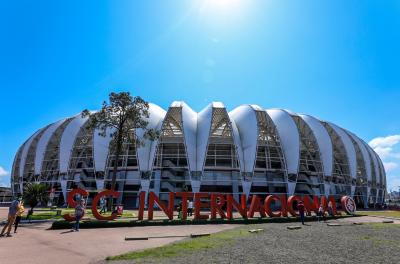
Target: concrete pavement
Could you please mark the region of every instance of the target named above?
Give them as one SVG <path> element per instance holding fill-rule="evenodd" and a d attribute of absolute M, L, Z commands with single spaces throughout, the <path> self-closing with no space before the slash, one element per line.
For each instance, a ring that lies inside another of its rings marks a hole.
<path fill-rule="evenodd" d="M 10 238 L 0 238 L 0 247 L 1 263 L 9 264 L 30 263 L 28 264 L 43 263 L 90 263 L 105 259 L 105 257 L 122 253 L 160 246 L 182 239 L 183 238 L 164 238 L 152 239 L 145 241 L 124 241 L 125 237 L 159 236 L 186 235 L 202 233 L 213 233 L 232 228 L 238 225 L 197 225 L 138 227 L 96 229 L 83 229 L 79 232 L 71 232 L 68 230 L 46 230 L 50 227 L 50 223 L 43 223 L 32 225 L 22 225 L 18 230 L 19 232 Z"/>

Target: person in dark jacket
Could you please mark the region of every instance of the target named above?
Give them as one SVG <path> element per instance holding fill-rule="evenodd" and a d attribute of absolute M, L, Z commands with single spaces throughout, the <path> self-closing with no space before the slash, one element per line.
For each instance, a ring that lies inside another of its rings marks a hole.
<path fill-rule="evenodd" d="M 301 201 L 300 201 L 297 206 L 298 208 L 299 213 L 302 224 L 303 225 L 304 225 L 305 209 L 304 203 Z"/>
<path fill-rule="evenodd" d="M 318 222 L 320 222 L 321 218 L 322 218 L 325 223 L 326 220 L 325 215 L 325 211 L 323 205 L 321 204 L 318 210 Z"/>
<path fill-rule="evenodd" d="M 15 221 L 14 226 L 15 226 L 14 229 L 14 233 L 17 233 L 17 229 L 20 222 L 23 214 L 25 210 L 24 205 L 24 204 L 21 200 L 19 207 L 18 212 L 17 212 Z"/>

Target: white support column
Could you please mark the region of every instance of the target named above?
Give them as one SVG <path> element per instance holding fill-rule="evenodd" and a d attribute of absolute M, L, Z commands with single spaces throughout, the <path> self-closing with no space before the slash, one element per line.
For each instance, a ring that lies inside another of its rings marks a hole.
<path fill-rule="evenodd" d="M 156 171 L 154 175 L 154 186 L 153 190 L 157 195 L 158 196 L 159 196 L 161 184 L 161 173 L 160 171 Z"/>
<path fill-rule="evenodd" d="M 364 208 L 365 209 L 369 208 L 368 207 L 368 195 L 367 194 L 363 194 L 362 198 L 363 196 Z"/>
<path fill-rule="evenodd" d="M 148 200 L 148 196 L 150 185 L 150 180 L 148 179 L 142 179 L 141 181 L 140 179 L 141 185 L 141 191 L 144 191 L 146 193 L 145 196 L 145 206 L 147 209 Z"/>
<path fill-rule="evenodd" d="M 201 184 L 202 178 L 202 171 L 192 171 L 190 174 L 190 179 L 192 191 L 194 193 L 199 193 L 200 191 Z"/>
<path fill-rule="evenodd" d="M 249 197 L 252 184 L 252 181 L 248 181 L 244 179 L 241 180 L 243 192 L 244 195 L 245 193 L 246 197 L 247 198 Z"/>
<path fill-rule="evenodd" d="M 324 183 L 324 193 L 327 198 L 330 194 L 331 184 L 329 183 Z"/>
<path fill-rule="evenodd" d="M 62 192 L 64 199 L 64 203 L 67 204 L 67 181 L 65 180 L 61 180 L 60 183 Z"/>
<path fill-rule="evenodd" d="M 194 193 L 199 193 L 200 191 L 201 181 L 199 180 L 191 180 L 191 185 L 193 194 Z"/>
<path fill-rule="evenodd" d="M 238 180 L 234 180 L 233 182 L 232 180 L 232 186 L 233 196 L 236 201 L 239 201 L 239 195 Z"/>
<path fill-rule="evenodd" d="M 290 196 L 294 195 L 296 184 L 296 182 L 287 182 L 288 190 L 288 196 Z"/>
<path fill-rule="evenodd" d="M 242 172 L 241 175 L 242 191 L 246 196 L 246 198 L 248 198 L 250 194 L 251 190 L 253 175 L 253 173 L 251 172 Z"/>
<path fill-rule="evenodd" d="M 351 196 L 354 200 L 354 197 L 356 186 L 352 185 L 351 186 Z"/>
<path fill-rule="evenodd" d="M 96 180 L 96 187 L 98 192 L 103 191 L 104 189 L 104 179 L 100 180 Z"/>

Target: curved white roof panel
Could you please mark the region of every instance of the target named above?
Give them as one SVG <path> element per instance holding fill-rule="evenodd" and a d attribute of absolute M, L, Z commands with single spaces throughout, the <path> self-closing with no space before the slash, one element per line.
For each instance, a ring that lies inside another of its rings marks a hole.
<path fill-rule="evenodd" d="M 247 172 L 247 170 L 245 168 L 245 163 L 246 163 L 243 149 L 240 135 L 237 125 L 233 119 L 229 116 L 232 128 L 232 132 L 234 143 L 236 147 L 236 152 L 239 162 L 239 166 L 241 171 L 243 172 Z"/>
<path fill-rule="evenodd" d="M 376 179 L 376 183 L 380 183 L 380 178 L 379 173 L 380 175 L 380 171 L 377 158 L 374 151 L 373 150 L 369 145 L 365 144 L 366 147 L 372 158 L 373 165 L 375 173 Z"/>
<path fill-rule="evenodd" d="M 258 132 L 259 132 L 257 119 L 255 111 L 253 107 L 249 105 L 243 105 L 236 108 L 229 113 L 230 118 L 232 119 L 237 127 L 238 132 L 240 140 L 240 144 L 239 142 L 236 144 L 238 148 L 240 147 L 244 154 L 237 153 L 242 157 L 243 168 L 242 169 L 243 172 L 253 172 L 256 157 L 257 149 Z"/>
<path fill-rule="evenodd" d="M 196 171 L 202 171 L 203 169 L 206 154 L 211 127 L 213 112 L 213 102 L 204 109 L 199 113 L 197 117 L 197 125 L 196 148 Z"/>
<path fill-rule="evenodd" d="M 21 177 L 23 176 L 25 164 L 29 149 L 33 141 L 36 137 L 44 128 L 42 128 L 35 132 L 28 140 L 23 147 L 21 155 L 19 170 L 19 176 Z"/>
<path fill-rule="evenodd" d="M 82 127 L 88 119 L 88 117 L 84 117 L 84 118 L 79 114 L 69 123 L 63 132 L 60 143 L 60 173 L 66 173 L 68 170 L 69 163 L 73 146 L 77 135 Z"/>
<path fill-rule="evenodd" d="M 224 104 L 221 102 L 212 102 L 211 104 L 213 108 L 225 108 Z"/>
<path fill-rule="evenodd" d="M 272 109 L 270 110 L 266 110 L 267 113 L 271 118 L 275 125 L 279 135 L 284 154 L 288 172 L 290 174 L 296 174 L 298 173 L 300 153 L 300 144 L 299 133 L 296 125 L 294 121 L 290 115 L 286 111 L 278 109 Z"/>
<path fill-rule="evenodd" d="M 385 168 L 383 163 L 381 159 L 379 157 L 380 164 L 381 162 L 382 174 L 382 184 L 386 186 L 386 177 Z"/>
<path fill-rule="evenodd" d="M 299 115 L 306 123 L 312 131 L 316 139 L 319 149 L 321 157 L 321 160 L 323 164 L 324 176 L 331 176 L 333 168 L 333 151 L 332 142 L 330 137 L 324 126 L 320 122 L 320 121 L 313 117 L 306 115 Z"/>
<path fill-rule="evenodd" d="M 41 172 L 44 157 L 47 146 L 49 141 L 51 137 L 59 126 L 61 126 L 66 120 L 67 119 L 63 119 L 49 126 L 43 134 L 37 144 L 35 157 L 34 168 L 35 175 L 40 174 Z"/>
<path fill-rule="evenodd" d="M 144 145 L 137 148 L 138 161 L 139 165 L 140 171 L 150 171 L 152 168 L 158 142 L 157 140 L 152 141 L 147 139 L 143 139 L 144 133 L 144 129 L 139 129 L 135 132 L 140 140 L 144 140 Z M 149 104 L 149 112 L 151 118 L 147 119 L 148 123 L 148 129 L 154 129 L 160 131 L 162 127 L 162 124 L 166 114 L 165 110 L 154 104 Z"/>
<path fill-rule="evenodd" d="M 94 130 L 93 139 L 93 151 L 94 165 L 95 171 L 105 171 L 107 159 L 109 151 L 109 147 L 111 139 L 111 134 L 116 130 L 111 128 L 107 128 L 106 131 L 106 135 L 104 136 L 100 136 L 99 134 L 100 130 L 96 129 Z"/>
<path fill-rule="evenodd" d="M 370 157 L 368 153 L 368 151 L 362 141 L 356 136 L 353 133 L 349 132 L 348 133 L 353 139 L 357 144 L 360 149 L 362 154 L 367 175 L 367 179 L 368 181 L 372 181 L 371 166 L 370 167 L 371 162 Z"/>
<path fill-rule="evenodd" d="M 18 157 L 22 150 L 23 146 L 23 145 L 19 147 L 14 157 L 12 168 L 13 171 L 17 170 L 16 169 Z"/>
<path fill-rule="evenodd" d="M 357 165 L 356 152 L 353 144 L 351 140 L 344 130 L 341 128 L 331 123 L 328 123 L 332 128 L 339 136 L 343 144 L 344 145 L 348 160 L 348 165 L 349 163 L 351 177 L 356 180 L 357 174 Z"/>
<path fill-rule="evenodd" d="M 374 151 L 375 155 L 376 155 L 379 166 L 380 172 L 380 182 L 381 184 L 385 184 L 385 171 L 384 166 L 378 154 Z"/>
<path fill-rule="evenodd" d="M 188 161 L 189 171 L 197 171 L 196 156 L 196 147 L 197 141 L 196 143 L 197 131 L 197 121 L 198 123 L 197 113 L 189 107 L 186 103 L 182 102 L 180 106 L 182 110 L 182 116 L 183 130 L 185 142 L 186 150 Z"/>

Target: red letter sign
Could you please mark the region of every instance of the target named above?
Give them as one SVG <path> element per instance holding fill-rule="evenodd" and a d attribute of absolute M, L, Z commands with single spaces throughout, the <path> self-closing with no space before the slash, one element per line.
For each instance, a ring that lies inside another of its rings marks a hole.
<path fill-rule="evenodd" d="M 207 203 L 201 202 L 201 198 L 207 198 L 209 197 L 208 193 L 196 193 L 194 196 L 195 211 L 194 218 L 195 219 L 199 220 L 203 219 L 207 219 L 210 217 L 207 215 L 201 215 L 200 213 L 200 209 L 203 208 L 207 208 L 209 207 L 209 203 Z"/>
<path fill-rule="evenodd" d="M 302 201 L 300 197 L 298 196 L 290 196 L 288 199 L 287 203 L 288 205 L 288 209 L 289 213 L 293 216 L 299 216 L 299 214 L 293 209 L 293 205 L 294 201 Z"/>
<path fill-rule="evenodd" d="M 187 203 L 188 198 L 189 198 L 193 197 L 193 193 L 187 192 L 177 192 L 176 195 L 182 197 L 181 203 L 182 205 L 182 209 L 181 207 L 182 213 L 182 220 L 186 220 L 187 219 L 187 215 L 188 201 Z"/>
<path fill-rule="evenodd" d="M 278 196 L 274 195 L 270 195 L 268 196 L 267 196 L 264 202 L 264 209 L 266 213 L 269 217 L 279 217 L 285 214 L 286 215 L 287 215 L 286 210 L 286 199 L 279 198 Z M 281 203 L 281 211 L 275 212 L 272 211 L 270 207 L 273 201 L 280 201 Z"/>
<path fill-rule="evenodd" d="M 119 197 L 120 193 L 116 191 L 110 190 L 106 190 L 101 192 L 96 195 L 92 202 L 92 213 L 98 221 L 99 220 L 114 220 L 117 216 L 117 214 L 116 213 L 112 213 L 112 215 L 107 217 L 103 216 L 99 213 L 97 209 L 97 205 L 102 196 L 111 196 L 117 198 Z"/>
<path fill-rule="evenodd" d="M 144 211 L 145 203 L 146 192 L 145 191 L 141 191 L 139 195 L 139 203 L 138 216 L 138 220 L 143 220 Z"/>
<path fill-rule="evenodd" d="M 242 217 L 246 219 L 247 217 L 247 203 L 246 205 L 247 199 L 245 194 L 241 195 L 241 205 L 240 205 L 233 199 L 232 195 L 228 194 L 226 195 L 227 207 L 227 217 L 228 219 L 232 219 L 233 217 L 233 215 L 232 211 L 233 207 L 239 212 Z"/>
<path fill-rule="evenodd" d="M 260 199 L 257 195 L 253 195 L 252 198 L 249 211 L 248 214 L 248 218 L 253 218 L 255 213 L 255 212 L 259 212 L 259 213 L 261 217 L 266 217 L 266 216 L 263 205 L 261 203 Z"/>
<path fill-rule="evenodd" d="M 211 196 L 211 219 L 216 219 L 217 212 L 221 217 L 222 219 L 226 218 L 226 215 L 223 209 L 222 208 L 225 204 L 225 199 L 223 195 L 221 194 L 216 194 L 212 193 Z"/>
<path fill-rule="evenodd" d="M 168 209 L 167 206 L 163 203 L 165 202 L 160 201 L 159 197 L 153 192 L 150 192 L 148 206 L 148 220 L 152 220 L 153 218 L 153 211 L 154 203 L 156 203 L 163 211 L 168 217 L 171 221 L 173 219 L 174 199 L 174 193 L 172 192 L 169 193 L 169 200 Z"/>

